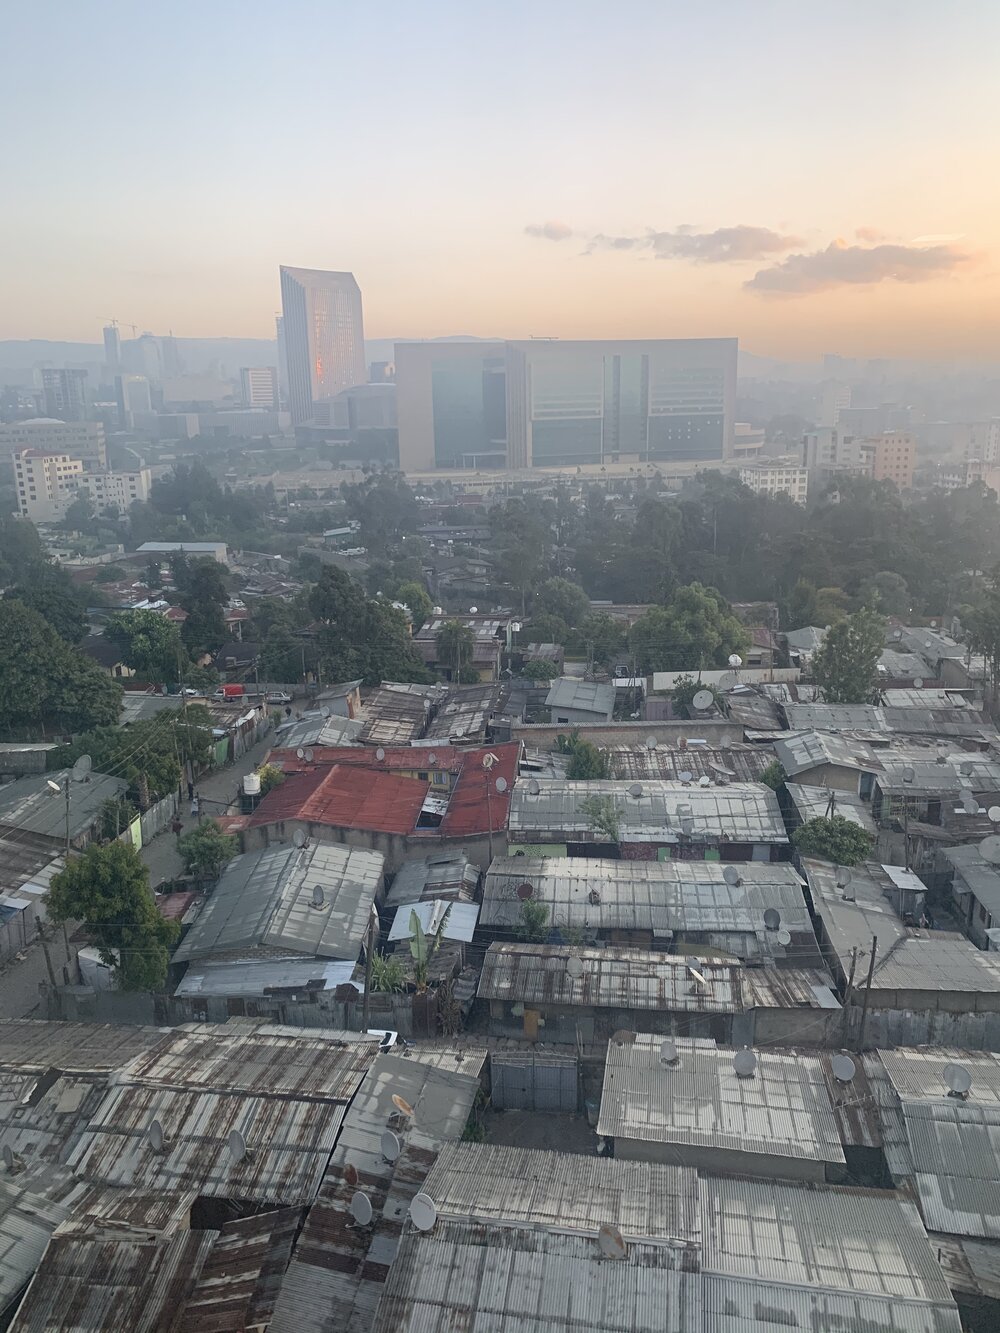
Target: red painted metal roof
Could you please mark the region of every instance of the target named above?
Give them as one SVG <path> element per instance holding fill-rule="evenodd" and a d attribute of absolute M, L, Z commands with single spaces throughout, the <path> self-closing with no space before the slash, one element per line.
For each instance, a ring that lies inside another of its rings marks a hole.
<path fill-rule="evenodd" d="M 506 829 L 512 788 L 517 772 L 520 742 L 466 751 L 464 764 L 450 799 L 447 812 L 438 831 L 441 835 L 451 837 L 467 837 L 486 832 L 491 825 L 494 832 Z M 482 761 L 488 755 L 496 756 L 496 763 L 485 769 Z M 506 790 L 500 794 L 496 789 L 496 782 L 501 776 L 506 782 Z"/>
<path fill-rule="evenodd" d="M 331 747 L 316 746 L 313 750 L 313 759 L 311 764 L 297 757 L 296 748 L 276 748 L 269 753 L 268 762 L 275 764 L 286 772 L 305 771 L 314 766 L 326 766 L 338 764 L 366 767 L 388 772 L 396 770 L 413 771 L 435 770 L 459 773 L 469 754 L 481 752 L 464 751 L 446 744 L 429 746 L 397 746 L 384 748 L 385 759 L 376 759 L 376 746 Z M 429 757 L 432 753 L 437 761 L 432 766 Z"/>
<path fill-rule="evenodd" d="M 262 800 L 248 821 L 251 826 L 267 825 L 288 820 L 389 833 L 408 834 L 415 829 L 429 784 L 372 768 L 361 769 L 335 763 L 291 775 Z"/>

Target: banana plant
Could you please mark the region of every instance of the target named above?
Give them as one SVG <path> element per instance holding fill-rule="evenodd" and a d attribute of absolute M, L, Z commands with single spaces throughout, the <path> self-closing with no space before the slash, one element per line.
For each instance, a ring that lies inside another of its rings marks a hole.
<path fill-rule="evenodd" d="M 426 989 L 428 982 L 428 970 L 430 961 L 439 949 L 444 937 L 444 931 L 450 915 L 451 904 L 442 915 L 435 931 L 428 937 L 422 926 L 416 910 L 411 910 L 409 925 L 410 935 L 409 945 L 414 964 L 414 971 L 417 987 L 421 990 Z"/>

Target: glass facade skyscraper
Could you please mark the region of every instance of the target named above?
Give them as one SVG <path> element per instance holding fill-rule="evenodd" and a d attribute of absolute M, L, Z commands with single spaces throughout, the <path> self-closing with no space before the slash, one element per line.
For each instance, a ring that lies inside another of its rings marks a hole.
<path fill-rule="evenodd" d="M 314 402 L 335 397 L 341 390 L 366 382 L 366 369 L 361 291 L 352 273 L 280 267 L 282 304 L 282 325 L 286 363 L 289 406 L 293 425 L 312 419 Z"/>

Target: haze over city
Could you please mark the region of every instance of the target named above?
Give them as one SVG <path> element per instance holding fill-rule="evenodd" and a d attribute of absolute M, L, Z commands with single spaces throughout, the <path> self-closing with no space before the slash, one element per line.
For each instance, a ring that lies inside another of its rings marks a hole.
<path fill-rule="evenodd" d="M 449 336 L 738 337 L 749 352 L 798 360 L 832 350 L 848 355 L 987 360 L 999 347 L 996 57 L 1000 12 L 989 6 L 727 4 L 701 9 L 641 2 L 614 11 L 595 3 L 512 4 L 489 12 L 455 3 L 381 7 L 307 4 L 199 6 L 185 0 L 165 12 L 111 3 L 22 8 L 4 19 L 9 60 L 0 94 L 0 118 L 8 130 L 0 240 L 0 338 L 97 341 L 107 316 L 185 337 L 272 337 L 279 263 L 355 272 L 363 288 L 369 338 Z"/>

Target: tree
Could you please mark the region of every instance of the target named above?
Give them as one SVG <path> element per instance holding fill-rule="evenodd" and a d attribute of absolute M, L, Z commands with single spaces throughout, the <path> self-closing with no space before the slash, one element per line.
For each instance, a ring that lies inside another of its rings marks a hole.
<path fill-rule="evenodd" d="M 29 567 L 23 580 L 7 590 L 4 597 L 18 600 L 39 614 L 45 621 L 66 643 L 77 644 L 86 634 L 87 624 L 77 593 L 69 577 L 61 567 L 40 560 Z"/>
<path fill-rule="evenodd" d="M 181 632 L 182 639 L 194 656 L 218 649 L 225 640 L 226 633 L 223 609 L 228 599 L 225 571 L 219 562 L 211 558 L 191 559 L 183 552 L 171 559 L 173 579 L 188 615 Z"/>
<path fill-rule="evenodd" d="M 471 664 L 476 640 L 471 629 L 452 619 L 444 623 L 437 633 L 436 638 L 437 660 L 442 667 L 448 670 L 453 679 L 457 678 L 462 667 Z"/>
<path fill-rule="evenodd" d="M 884 570 L 876 573 L 868 578 L 861 584 L 859 595 L 861 602 L 887 616 L 907 617 L 912 607 L 912 597 L 905 579 L 895 572 Z"/>
<path fill-rule="evenodd" d="M 995 700 L 1000 684 L 1000 571 L 978 590 L 973 603 L 963 611 L 963 620 L 971 651 L 983 655 L 986 661 L 992 694 Z"/>
<path fill-rule="evenodd" d="M 537 681 L 548 681 L 560 675 L 559 667 L 553 662 L 545 659 L 535 659 L 525 664 L 522 673 L 524 678 Z"/>
<path fill-rule="evenodd" d="M 47 913 L 53 922 L 82 921 L 97 946 L 102 962 L 113 969 L 118 988 L 127 991 L 148 991 L 162 989 L 166 979 L 170 947 L 178 940 L 179 923 L 163 919 L 158 910 L 148 884 L 148 872 L 137 850 L 128 842 L 117 840 L 106 845 L 93 844 L 53 877 L 46 898 Z"/>
<path fill-rule="evenodd" d="M 326 679 L 340 681 L 360 678 L 367 684 L 378 684 L 385 680 L 426 683 L 433 679 L 414 646 L 405 616 L 390 605 L 376 599 L 367 599 L 361 589 L 341 570 L 325 566 L 309 595 L 309 606 L 313 614 L 324 622 L 318 636 L 319 655 Z"/>
<path fill-rule="evenodd" d="M 622 625 L 604 612 L 592 612 L 584 617 L 578 627 L 576 637 L 581 643 L 588 656 L 598 665 L 609 665 L 621 654 L 625 645 L 625 634 Z"/>
<path fill-rule="evenodd" d="M 428 983 L 429 967 L 431 961 L 442 945 L 446 925 L 450 915 L 450 905 L 445 911 L 436 931 L 428 938 L 422 927 L 419 917 L 415 909 L 411 911 L 409 921 L 410 940 L 409 945 L 414 964 L 415 979 L 418 991 L 426 989 Z"/>
<path fill-rule="evenodd" d="M 19 582 L 27 577 L 31 568 L 46 561 L 48 557 L 34 525 L 27 519 L 8 512 L 0 505 L 0 586 Z"/>
<path fill-rule="evenodd" d="M 585 591 L 579 585 L 560 577 L 553 577 L 542 583 L 536 592 L 535 609 L 539 614 L 548 614 L 557 616 L 571 628 L 579 624 L 590 611 L 590 602 Z"/>
<path fill-rule="evenodd" d="M 568 625 L 561 617 L 547 613 L 543 613 L 533 617 L 531 621 L 525 625 L 521 635 L 521 641 L 526 643 L 541 642 L 560 644 L 566 644 L 570 637 L 570 630 Z"/>
<path fill-rule="evenodd" d="M 788 599 L 784 624 L 790 629 L 797 629 L 818 624 L 817 588 L 807 580 L 799 579 L 793 587 Z"/>
<path fill-rule="evenodd" d="M 544 903 L 526 899 L 521 905 L 516 932 L 522 940 L 532 943 L 543 943 L 547 937 L 548 931 L 549 907 Z"/>
<path fill-rule="evenodd" d="M 304 641 L 295 637 L 287 627 L 275 623 L 268 633 L 261 650 L 259 661 L 260 673 L 265 681 L 280 682 L 291 682 L 301 680 L 302 670 Z"/>
<path fill-rule="evenodd" d="M 234 836 L 225 834 L 214 819 L 203 818 L 193 830 L 178 839 L 178 850 L 184 861 L 186 872 L 200 877 L 217 879 L 226 865 L 238 852 L 238 843 Z"/>
<path fill-rule="evenodd" d="M 671 701 L 675 712 L 681 708 L 690 711 L 693 706 L 694 695 L 706 689 L 717 702 L 719 698 L 718 692 L 714 687 L 705 686 L 690 676 L 681 676 L 674 683 L 671 693 Z"/>
<path fill-rule="evenodd" d="M 257 771 L 257 775 L 260 780 L 260 792 L 262 797 L 274 788 L 282 784 L 285 780 L 285 773 L 274 764 L 264 763 Z"/>
<path fill-rule="evenodd" d="M 744 654 L 749 644 L 749 633 L 739 620 L 729 612 L 728 605 L 716 589 L 694 583 L 678 589 L 666 607 L 652 609 L 636 620 L 629 632 L 629 644 L 635 656 L 638 670 L 644 672 L 679 670 L 692 666 L 723 667 L 731 654 Z"/>
<path fill-rule="evenodd" d="M 799 855 L 823 859 L 847 866 L 852 866 L 866 859 L 871 853 L 874 841 L 872 835 L 860 825 L 840 815 L 834 815 L 830 818 L 818 817 L 805 822 L 792 832 L 792 841 Z"/>
<path fill-rule="evenodd" d="M 610 842 L 617 844 L 620 840 L 620 819 L 616 803 L 610 795 L 595 795 L 584 798 L 580 805 L 581 811 L 587 819 L 592 830 Z"/>
<path fill-rule="evenodd" d="M 127 726 L 104 726 L 78 735 L 71 745 L 61 747 L 49 755 L 49 770 L 70 766 L 82 754 L 90 755 L 96 772 L 115 772 L 129 783 L 129 797 L 143 810 L 178 788 L 181 778 L 181 763 L 189 763 L 196 768 L 208 763 L 212 738 L 210 718 L 205 705 L 191 704 L 185 709 L 162 712 L 152 719 L 135 722 Z"/>
<path fill-rule="evenodd" d="M 414 633 L 418 631 L 430 618 L 433 607 L 431 599 L 422 585 L 412 580 L 402 582 L 396 589 L 395 600 L 401 601 L 410 611 Z"/>
<path fill-rule="evenodd" d="M 121 687 L 102 672 L 94 662 L 65 643 L 40 615 L 16 599 L 5 599 L 0 602 L 0 734 L 37 736 L 47 728 L 62 732 L 78 731 L 115 722 L 121 706 Z"/>
<path fill-rule="evenodd" d="M 76 532 L 90 535 L 96 531 L 96 518 L 94 506 L 89 493 L 84 491 L 79 494 L 68 506 L 61 521 L 60 526 L 68 532 Z"/>
<path fill-rule="evenodd" d="M 780 761 L 776 759 L 767 765 L 761 775 L 760 781 L 777 793 L 787 780 L 787 773 Z"/>
<path fill-rule="evenodd" d="M 844 619 L 847 613 L 849 602 L 847 594 L 840 587 L 822 587 L 817 590 L 815 605 L 816 624 L 821 627 L 834 624 Z"/>
<path fill-rule="evenodd" d="M 608 777 L 608 766 L 605 754 L 589 741 L 580 740 L 573 749 L 567 768 L 567 779 L 572 780 L 600 780 Z"/>
<path fill-rule="evenodd" d="M 188 657 L 177 626 L 157 612 L 145 610 L 128 610 L 118 612 L 109 617 L 103 636 L 120 649 L 123 662 L 143 680 L 154 683 L 176 682 Z"/>
<path fill-rule="evenodd" d="M 885 621 L 870 608 L 863 608 L 847 618 L 831 626 L 823 643 L 813 656 L 812 663 L 813 676 L 825 702 L 836 704 L 876 703 L 878 696 L 878 663 L 885 644 Z"/>

